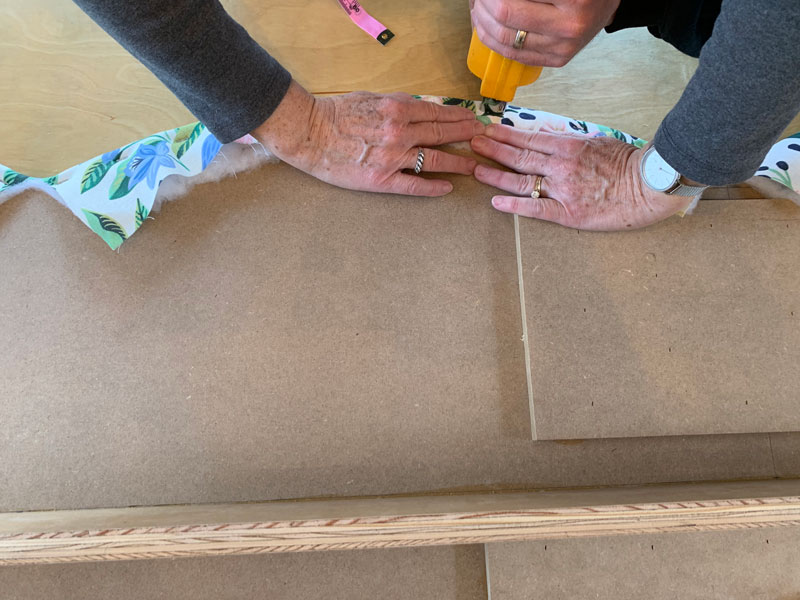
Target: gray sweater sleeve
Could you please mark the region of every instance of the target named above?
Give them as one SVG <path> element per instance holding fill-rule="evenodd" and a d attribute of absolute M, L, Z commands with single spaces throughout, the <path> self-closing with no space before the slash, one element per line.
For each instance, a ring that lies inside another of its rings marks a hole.
<path fill-rule="evenodd" d="M 800 110 L 800 0 L 725 0 L 711 36 L 701 50 L 699 66 L 679 101 L 662 122 L 654 139 L 656 149 L 672 167 L 689 178 L 708 185 L 724 185 L 742 181 L 752 176 L 771 146 Z"/>
<path fill-rule="evenodd" d="M 222 143 L 227 143 L 253 130 L 269 117 L 284 97 L 291 81 L 291 75 L 248 35 L 246 31 L 228 15 L 218 0 L 75 0 L 76 4 L 160 79 Z"/>

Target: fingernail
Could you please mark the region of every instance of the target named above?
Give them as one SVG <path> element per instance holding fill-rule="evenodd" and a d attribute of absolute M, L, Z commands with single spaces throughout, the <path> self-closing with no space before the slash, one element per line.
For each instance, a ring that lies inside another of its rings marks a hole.
<path fill-rule="evenodd" d="M 485 127 L 484 130 L 484 135 L 491 138 L 493 135 L 496 129 L 496 125 L 494 124 L 489 124 L 491 125 Z"/>
<path fill-rule="evenodd" d="M 476 120 L 473 126 L 473 130 L 475 135 L 483 133 L 486 128 L 484 124 Z"/>
<path fill-rule="evenodd" d="M 501 197 L 497 196 L 492 198 L 492 204 L 495 208 L 500 209 L 501 209 L 503 205 L 503 201 Z"/>

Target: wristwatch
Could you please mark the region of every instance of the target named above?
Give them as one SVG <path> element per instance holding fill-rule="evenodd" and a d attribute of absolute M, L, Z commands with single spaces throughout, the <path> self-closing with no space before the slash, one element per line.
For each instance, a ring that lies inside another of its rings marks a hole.
<path fill-rule="evenodd" d="M 682 176 L 664 160 L 656 150 L 654 146 L 650 146 L 645 152 L 640 162 L 640 173 L 643 181 L 652 190 L 663 193 L 680 196 L 696 196 L 702 193 L 708 186 L 700 186 L 688 185 L 681 182 Z"/>

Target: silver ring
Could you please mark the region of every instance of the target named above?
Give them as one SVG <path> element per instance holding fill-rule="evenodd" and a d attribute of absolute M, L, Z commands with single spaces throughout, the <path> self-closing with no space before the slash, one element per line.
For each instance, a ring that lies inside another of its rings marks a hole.
<path fill-rule="evenodd" d="M 523 30 L 518 30 L 516 34 L 515 39 L 513 44 L 513 48 L 517 50 L 521 50 L 523 48 L 528 32 Z"/>
<path fill-rule="evenodd" d="M 425 158 L 424 150 L 421 148 L 419 148 L 416 163 L 414 170 L 415 174 L 419 175 L 422 170 Z"/>
<path fill-rule="evenodd" d="M 536 178 L 533 191 L 531 193 L 531 198 L 536 199 L 540 198 L 541 194 L 541 188 L 544 177 L 545 176 L 537 175 Z"/>

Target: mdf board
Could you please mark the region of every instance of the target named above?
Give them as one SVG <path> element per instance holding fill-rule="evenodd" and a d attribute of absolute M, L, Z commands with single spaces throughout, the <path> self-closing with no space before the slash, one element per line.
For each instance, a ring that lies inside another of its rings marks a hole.
<path fill-rule="evenodd" d="M 588 441 L 568 444 L 531 442 L 512 217 L 492 210 L 488 191 L 467 178 L 457 178 L 451 197 L 429 200 L 347 192 L 327 185 L 284 165 L 273 165 L 214 184 L 204 184 L 164 208 L 115 254 L 53 199 L 29 192 L 0 207 L 0 242 L 3 319 L 0 340 L 0 511 L 404 493 L 448 489 L 492 489 L 623 484 L 774 476 L 793 466 L 773 453 L 768 435 Z M 787 456 L 800 445 L 798 436 L 788 436 L 780 452 Z"/>
<path fill-rule="evenodd" d="M 81 488 L 55 493 L 44 504 L 109 505 L 103 489 L 116 479 L 115 505 L 132 503 L 158 476 L 183 479 L 198 491 L 247 484 L 248 475 L 261 480 L 249 499 L 363 493 L 365 482 L 374 494 L 391 490 L 393 478 L 421 471 L 414 479 L 436 486 L 431 460 L 469 472 L 471 449 L 529 439 L 512 222 L 495 214 L 471 183 L 445 201 L 345 192 L 284 165 L 273 165 L 198 189 L 149 222 L 149 231 L 115 254 L 51 200 L 29 196 L 5 215 L 1 252 L 19 259 L 2 267 L 3 297 L 13 307 L 2 340 L 0 386 L 5 392 L 0 468 L 13 485 L 0 489 L 0 506 L 29 507 L 22 494 L 43 467 L 65 483 L 73 476 L 98 489 L 94 502 Z M 183 489 L 179 502 L 203 500 Z M 79 473 L 87 468 L 96 472 L 90 483 Z M 165 500 L 177 490 L 161 483 Z M 59 215 L 54 223 L 41 210 Z"/>
<path fill-rule="evenodd" d="M 800 276 L 800 208 L 787 200 L 702 201 L 694 215 L 674 218 L 643 230 L 619 233 L 588 233 L 530 220 L 520 220 L 521 255 L 530 348 L 531 394 L 538 439 L 549 439 L 775 431 L 797 431 L 800 427 Z"/>
<path fill-rule="evenodd" d="M 232 600 L 263 598 L 271 600 L 349 600 L 353 598 L 384 598 L 394 600 L 484 600 L 487 596 L 483 546 L 474 545 L 360 551 L 292 554 L 84 564 L 0 567 L 0 588 L 4 600 L 39 600 L 43 598 L 57 598 L 61 600 L 140 600 L 154 598 L 168 598 L 172 600 Z"/>
<path fill-rule="evenodd" d="M 783 476 L 791 477 L 800 476 L 800 436 L 792 433 L 783 433 L 781 434 L 770 434 L 770 444 L 775 460 L 776 470 L 780 472 Z"/>
<path fill-rule="evenodd" d="M 655 600 L 678 598 L 689 600 L 761 600 L 794 599 L 800 595 L 800 527 L 756 530 L 716 531 L 675 534 L 568 539 L 486 545 L 487 568 L 491 600 L 528 600 L 536 598 L 588 598 L 621 600 L 647 598 Z"/>

